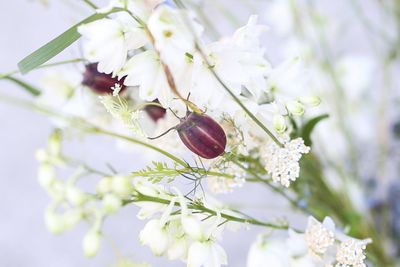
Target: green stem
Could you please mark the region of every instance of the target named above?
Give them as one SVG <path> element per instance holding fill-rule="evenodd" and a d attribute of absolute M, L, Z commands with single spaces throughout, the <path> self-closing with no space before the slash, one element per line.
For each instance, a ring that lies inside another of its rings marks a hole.
<path fill-rule="evenodd" d="M 188 167 L 188 164 L 183 160 L 177 157 L 162 149 L 143 141 L 136 139 L 132 137 L 120 134 L 103 129 L 96 127 L 92 127 L 88 129 L 88 131 L 93 133 L 102 134 L 114 137 L 128 141 L 132 143 L 138 144 L 144 146 L 160 153 L 164 155 L 179 164 L 184 167 Z"/>
<path fill-rule="evenodd" d="M 247 217 L 249 218 L 242 218 L 238 217 L 228 214 L 224 213 L 220 213 L 221 217 L 231 221 L 255 225 L 262 226 L 274 229 L 285 230 L 289 229 L 289 225 L 280 225 L 271 223 L 263 222 L 253 218 Z M 126 201 L 125 200 L 124 205 L 134 202 L 153 202 L 165 204 L 170 204 L 170 200 L 166 199 L 160 198 L 139 194 L 135 199 Z M 217 212 L 211 209 L 207 208 L 200 204 L 196 203 L 192 203 L 187 206 L 191 209 L 204 212 L 214 216 L 218 214 Z M 180 207 L 180 203 L 175 203 L 175 206 Z"/>
<path fill-rule="evenodd" d="M 34 69 L 39 69 L 44 68 L 56 66 L 73 63 L 80 62 L 84 60 L 85 59 L 77 58 L 75 59 L 73 59 L 56 62 L 52 63 L 44 64 Z M 15 70 L 2 74 L 0 74 L 0 79 L 4 79 L 13 75 L 16 74 L 20 73 L 19 70 Z"/>
<path fill-rule="evenodd" d="M 89 0 L 81 0 L 92 8 L 94 9 L 98 9 L 97 5 L 96 5 L 92 2 Z"/>

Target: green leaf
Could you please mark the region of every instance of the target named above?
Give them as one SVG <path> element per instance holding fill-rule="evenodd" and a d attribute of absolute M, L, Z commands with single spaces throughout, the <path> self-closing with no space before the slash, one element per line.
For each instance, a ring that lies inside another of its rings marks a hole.
<path fill-rule="evenodd" d="M 27 83 L 26 82 L 19 79 L 15 78 L 11 76 L 7 76 L 2 79 L 5 79 L 11 81 L 20 86 L 31 94 L 35 96 L 37 96 L 41 94 L 41 91 L 35 87 Z"/>
<path fill-rule="evenodd" d="M 113 8 L 110 12 L 102 14 L 94 14 L 83 20 L 72 27 L 51 41 L 46 44 L 23 59 L 18 63 L 18 67 L 21 73 L 25 74 L 34 69 L 40 66 L 64 50 L 81 37 L 77 29 L 80 25 L 92 22 L 103 18 L 107 16 L 112 13 L 123 11 L 123 9 L 117 8 Z"/>
<path fill-rule="evenodd" d="M 322 115 L 315 117 L 311 119 L 307 122 L 304 125 L 301 130 L 301 135 L 304 141 L 305 145 L 310 146 L 312 143 L 311 138 L 311 134 L 316 125 L 321 121 L 329 117 L 329 115 L 327 114 L 322 114 Z"/>

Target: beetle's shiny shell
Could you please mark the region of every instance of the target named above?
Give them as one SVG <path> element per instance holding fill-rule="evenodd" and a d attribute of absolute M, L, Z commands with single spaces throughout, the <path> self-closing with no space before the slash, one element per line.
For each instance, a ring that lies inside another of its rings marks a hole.
<path fill-rule="evenodd" d="M 185 145 L 187 147 L 194 153 L 198 155 L 203 158 L 210 159 L 214 158 L 224 153 L 226 145 L 227 140 L 226 135 L 224 131 L 220 125 L 214 120 L 210 117 L 204 114 L 199 114 L 190 112 L 182 121 L 176 128 L 178 132 L 180 138 Z"/>

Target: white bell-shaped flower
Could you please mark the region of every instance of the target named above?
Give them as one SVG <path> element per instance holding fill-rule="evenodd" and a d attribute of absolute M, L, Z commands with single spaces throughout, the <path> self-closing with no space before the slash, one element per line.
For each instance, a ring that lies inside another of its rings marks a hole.
<path fill-rule="evenodd" d="M 187 263 L 187 267 L 202 267 L 200 266 L 209 267 L 219 267 L 222 265 L 226 265 L 228 264 L 226 252 L 219 244 L 212 240 L 208 240 L 206 241 L 198 241 L 193 243 L 190 247 L 188 252 Z"/>
<path fill-rule="evenodd" d="M 267 265 L 277 267 L 290 267 L 290 258 L 286 244 L 282 241 L 278 240 L 266 240 L 266 237 L 263 235 L 259 235 L 257 239 L 251 246 L 248 254 L 247 263 L 247 267 L 263 267 Z"/>
<path fill-rule="evenodd" d="M 164 254 L 168 248 L 169 244 L 169 236 L 166 225 L 158 219 L 153 219 L 148 222 L 140 233 L 139 237 L 142 244 L 149 246 L 152 251 L 155 255 L 159 256 Z"/>

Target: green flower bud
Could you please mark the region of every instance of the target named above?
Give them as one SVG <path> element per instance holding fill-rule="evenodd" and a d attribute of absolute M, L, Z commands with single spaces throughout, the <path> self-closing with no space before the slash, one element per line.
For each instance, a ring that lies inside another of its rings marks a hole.
<path fill-rule="evenodd" d="M 303 97 L 299 98 L 299 101 L 305 105 L 310 107 L 314 107 L 319 105 L 321 103 L 321 99 L 317 96 L 309 96 L 307 97 Z"/>
<path fill-rule="evenodd" d="M 64 213 L 63 218 L 67 229 L 71 229 L 72 228 L 80 222 L 83 217 L 83 211 L 80 209 L 70 209 Z"/>
<path fill-rule="evenodd" d="M 39 183 L 43 188 L 48 189 L 50 189 L 49 188 L 56 177 L 56 173 L 54 168 L 52 165 L 44 163 L 39 166 L 38 173 L 38 179 Z"/>
<path fill-rule="evenodd" d="M 284 116 L 283 116 L 279 114 L 275 114 L 273 118 L 273 124 L 276 131 L 280 134 L 284 133 L 286 129 L 286 125 Z"/>
<path fill-rule="evenodd" d="M 303 104 L 297 101 L 289 101 L 286 103 L 286 107 L 291 114 L 298 116 L 302 116 L 305 112 L 305 108 Z"/>
<path fill-rule="evenodd" d="M 100 194 L 105 194 L 109 192 L 111 192 L 112 188 L 112 178 L 110 177 L 105 177 L 101 179 L 97 185 L 96 191 Z"/>
<path fill-rule="evenodd" d="M 49 231 L 54 234 L 59 234 L 63 232 L 67 229 L 63 216 L 60 215 L 55 212 L 53 208 L 48 208 L 45 213 L 45 223 Z"/>
<path fill-rule="evenodd" d="M 40 162 L 42 163 L 48 161 L 49 157 L 47 151 L 44 149 L 38 149 L 35 154 L 36 159 Z"/>
<path fill-rule="evenodd" d="M 83 205 L 87 200 L 87 195 L 79 189 L 76 187 L 72 185 L 68 185 L 66 189 L 66 198 L 72 205 L 79 206 Z"/>
<path fill-rule="evenodd" d="M 101 242 L 101 234 L 99 231 L 91 229 L 85 236 L 84 236 L 82 244 L 83 250 L 86 257 L 93 257 L 96 255 L 100 248 Z"/>
<path fill-rule="evenodd" d="M 62 138 L 61 131 L 55 131 L 49 138 L 48 146 L 48 150 L 51 155 L 56 156 L 60 155 L 61 153 L 61 144 Z"/>
<path fill-rule="evenodd" d="M 112 177 L 112 191 L 116 194 L 121 197 L 124 197 L 129 196 L 133 189 L 130 178 L 125 176 L 116 176 Z"/>
<path fill-rule="evenodd" d="M 121 208 L 122 204 L 122 202 L 120 198 L 114 194 L 106 194 L 103 198 L 102 202 L 103 206 L 103 211 L 107 214 L 112 214 L 116 212 Z"/>

